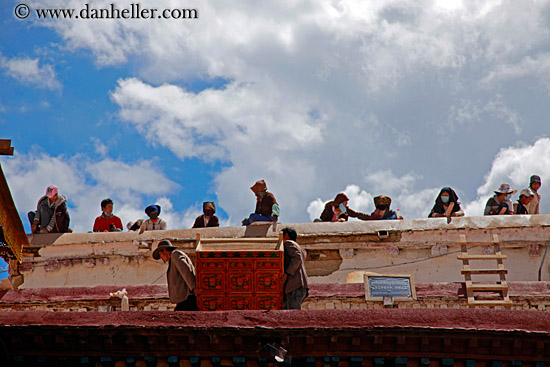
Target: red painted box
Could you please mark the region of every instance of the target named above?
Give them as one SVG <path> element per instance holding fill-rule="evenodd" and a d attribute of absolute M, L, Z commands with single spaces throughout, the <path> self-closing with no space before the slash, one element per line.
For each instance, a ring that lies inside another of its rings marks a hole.
<path fill-rule="evenodd" d="M 232 310 L 281 309 L 283 301 L 283 285 L 280 280 L 284 270 L 284 252 L 281 238 L 201 239 L 197 234 L 196 263 L 197 287 L 203 291 L 197 297 L 200 311 Z"/>

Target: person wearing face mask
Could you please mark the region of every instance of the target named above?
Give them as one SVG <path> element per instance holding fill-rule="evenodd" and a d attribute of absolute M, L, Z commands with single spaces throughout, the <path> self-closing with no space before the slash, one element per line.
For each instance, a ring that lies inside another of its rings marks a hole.
<path fill-rule="evenodd" d="M 369 215 L 364 213 L 358 212 L 353 210 L 347 206 L 349 199 L 345 193 L 340 193 L 336 195 L 335 199 L 326 203 L 323 212 L 321 213 L 320 220 L 315 221 L 328 222 L 343 222 L 348 221 L 349 217 L 357 218 L 361 220 L 367 220 L 371 219 Z"/>
<path fill-rule="evenodd" d="M 391 200 L 389 196 L 381 195 L 374 198 L 374 203 L 376 208 L 374 212 L 370 216 L 370 220 L 384 220 L 401 219 L 403 218 L 398 218 L 397 214 L 392 210 L 390 210 Z"/>
<path fill-rule="evenodd" d="M 498 189 L 494 191 L 495 195 L 488 200 L 484 211 L 484 215 L 504 215 L 513 214 L 513 204 L 511 198 L 513 194 L 518 191 L 512 189 L 509 184 L 503 182 Z"/>
<path fill-rule="evenodd" d="M 160 205 L 149 205 L 145 210 L 145 212 L 149 217 L 149 219 L 144 220 L 142 224 L 140 229 L 140 233 L 142 233 L 147 230 L 147 231 L 154 230 L 166 230 L 168 224 L 162 219 L 159 216 L 161 209 Z"/>
<path fill-rule="evenodd" d="M 214 202 L 203 202 L 203 212 L 204 214 L 197 217 L 192 228 L 216 227 L 219 227 L 219 218 L 215 214 L 216 210 Z"/>
<path fill-rule="evenodd" d="M 455 217 L 464 216 L 464 212 L 461 210 L 460 205 L 458 201 L 458 197 L 452 188 L 448 187 L 442 188 L 435 201 L 435 204 L 432 209 L 429 215 L 430 218 L 437 217 L 446 217 L 450 214 L 451 217 Z M 447 214 L 450 204 L 453 203 L 452 207 L 451 212 Z"/>
<path fill-rule="evenodd" d="M 122 231 L 123 227 L 122 224 L 121 219 L 113 214 L 113 201 L 109 198 L 108 198 L 101 201 L 102 214 L 96 218 L 94 223 L 93 230 L 95 232 L 109 232 Z"/>
<path fill-rule="evenodd" d="M 259 180 L 250 188 L 255 194 L 257 199 L 255 213 L 250 214 L 249 218 L 245 218 L 241 223 L 246 226 L 256 222 L 277 222 L 280 212 L 280 208 L 275 197 L 272 193 L 267 191 L 267 186 L 264 180 Z"/>

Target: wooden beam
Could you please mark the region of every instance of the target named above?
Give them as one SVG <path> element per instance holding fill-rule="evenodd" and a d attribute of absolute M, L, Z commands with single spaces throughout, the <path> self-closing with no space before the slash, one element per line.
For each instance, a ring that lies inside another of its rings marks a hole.
<path fill-rule="evenodd" d="M 9 188 L 0 163 L 0 223 L 3 229 L 5 240 L 15 256 L 20 264 L 22 260 L 22 250 L 23 246 L 30 246 L 29 242 L 19 215 L 10 192 Z"/>
<path fill-rule="evenodd" d="M 11 147 L 11 140 L 5 139 L 0 139 L 0 155 L 13 155 L 14 151 L 14 149 L 15 148 Z"/>

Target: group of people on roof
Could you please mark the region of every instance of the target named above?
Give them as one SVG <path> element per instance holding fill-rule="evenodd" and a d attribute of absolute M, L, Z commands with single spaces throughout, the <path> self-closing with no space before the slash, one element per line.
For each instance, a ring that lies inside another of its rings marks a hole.
<path fill-rule="evenodd" d="M 530 185 L 521 191 L 518 200 L 513 204 L 512 195 L 517 192 L 507 183 L 501 184 L 499 188 L 494 191 L 495 195 L 488 199 L 483 215 L 539 214 L 541 178 L 537 174 L 530 177 Z M 28 213 L 32 233 L 60 233 L 71 232 L 69 227 L 70 219 L 66 204 L 68 198 L 59 194 L 57 186 L 51 185 L 46 190 L 46 194 L 39 199 L 36 210 Z M 349 198 L 345 193 L 338 193 L 334 199 L 326 203 L 320 217 L 314 222 L 346 222 L 350 217 L 365 221 L 372 220 L 386 220 L 403 219 L 400 215 L 391 209 L 392 200 L 389 196 L 383 195 L 376 196 L 374 200 L 375 210 L 369 214 L 353 210 L 348 206 Z M 259 222 L 277 222 L 280 215 L 280 207 L 274 195 L 267 190 L 267 183 L 263 180 L 259 180 L 250 188 L 256 197 L 256 210 L 241 222 L 245 226 Z M 445 217 L 456 217 L 465 216 L 456 193 L 451 187 L 445 187 L 440 190 L 428 218 Z M 114 202 L 110 199 L 103 199 L 101 203 L 102 214 L 94 220 L 93 232 L 114 232 L 123 230 L 122 220 L 113 214 Z M 154 204 L 144 208 L 148 219 L 141 219 L 127 224 L 127 230 L 142 232 L 146 231 L 167 229 L 167 223 L 160 217 L 161 209 L 160 205 Z M 215 215 L 216 209 L 215 203 L 211 201 L 203 202 L 203 213 L 196 218 L 192 228 L 219 227 L 219 218 Z"/>

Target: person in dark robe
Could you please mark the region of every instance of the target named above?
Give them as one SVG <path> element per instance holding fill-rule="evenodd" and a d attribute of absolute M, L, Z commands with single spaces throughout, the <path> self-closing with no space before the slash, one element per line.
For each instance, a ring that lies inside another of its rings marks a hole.
<path fill-rule="evenodd" d="M 219 218 L 215 215 L 216 209 L 214 202 L 203 202 L 203 214 L 197 217 L 192 228 L 216 227 L 219 227 Z"/>
<path fill-rule="evenodd" d="M 447 211 L 452 202 L 454 203 L 451 211 L 451 217 L 455 217 L 464 216 L 464 213 L 461 209 L 458 197 L 453 189 L 449 187 L 442 188 L 435 201 L 435 203 L 428 217 L 430 218 L 437 217 L 446 217 Z"/>

